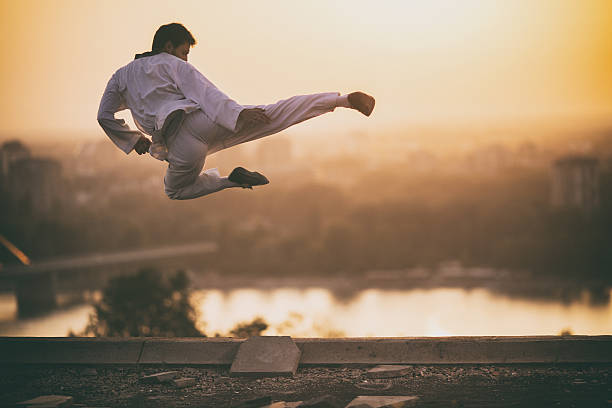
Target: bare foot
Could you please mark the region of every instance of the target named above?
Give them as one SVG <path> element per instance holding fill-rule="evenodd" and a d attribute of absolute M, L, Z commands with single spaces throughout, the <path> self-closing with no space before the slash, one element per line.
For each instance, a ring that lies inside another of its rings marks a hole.
<path fill-rule="evenodd" d="M 366 116 L 370 116 L 374 108 L 375 104 L 375 99 L 371 96 L 359 91 L 348 94 L 348 100 L 352 107 L 360 112 Z"/>

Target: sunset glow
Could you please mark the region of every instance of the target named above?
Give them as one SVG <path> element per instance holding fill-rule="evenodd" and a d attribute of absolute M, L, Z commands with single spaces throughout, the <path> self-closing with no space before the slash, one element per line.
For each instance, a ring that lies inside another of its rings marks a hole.
<path fill-rule="evenodd" d="M 3 3 L 1 13 L 3 33 L 0 40 L 5 54 L 0 74 L 3 96 L 0 108 L 2 124 L 0 139 L 35 132 L 102 137 L 94 116 L 106 82 L 115 69 L 129 62 L 135 53 L 149 50 L 153 34 L 160 25 L 174 20 L 184 23 L 199 41 L 190 54 L 190 62 L 241 104 L 269 103 L 292 94 L 334 90 L 343 92 L 364 88 L 377 97 L 378 108 L 371 121 L 363 122 L 346 112 L 305 125 L 297 130 L 347 132 L 355 129 L 401 129 L 416 123 L 457 123 L 531 118 L 554 121 L 569 119 L 604 120 L 612 113 L 612 3 L 604 0 L 572 1 L 450 1 L 316 1 L 303 3 L 276 1 L 255 2 L 233 1 L 220 3 L 186 2 L 178 6 L 164 2 L 93 2 L 41 0 Z"/>

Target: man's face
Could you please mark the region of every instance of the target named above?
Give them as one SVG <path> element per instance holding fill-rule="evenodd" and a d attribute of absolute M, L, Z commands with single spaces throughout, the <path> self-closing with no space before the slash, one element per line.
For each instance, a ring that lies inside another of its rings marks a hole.
<path fill-rule="evenodd" d="M 168 41 L 164 49 L 167 52 L 177 57 L 186 61 L 188 60 L 188 56 L 190 49 L 190 43 L 186 42 L 176 47 L 173 47 L 170 41 Z"/>

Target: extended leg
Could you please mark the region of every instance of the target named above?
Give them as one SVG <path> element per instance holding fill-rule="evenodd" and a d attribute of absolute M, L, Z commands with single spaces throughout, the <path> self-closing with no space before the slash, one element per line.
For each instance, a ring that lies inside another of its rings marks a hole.
<path fill-rule="evenodd" d="M 291 126 L 309 119 L 334 110 L 337 106 L 338 92 L 301 95 L 282 100 L 274 104 L 253 106 L 249 105 L 245 106 L 247 108 L 252 108 L 256 107 L 264 109 L 266 114 L 271 120 L 271 124 L 261 125 L 249 129 L 239 130 L 235 133 L 229 134 L 219 143 L 213 146 L 209 150 L 209 154 L 239 144 L 254 140 L 277 133 Z"/>

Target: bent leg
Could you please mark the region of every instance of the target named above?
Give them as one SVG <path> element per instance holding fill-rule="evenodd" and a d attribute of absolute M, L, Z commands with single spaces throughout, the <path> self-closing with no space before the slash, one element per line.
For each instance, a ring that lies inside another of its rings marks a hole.
<path fill-rule="evenodd" d="M 227 188 L 239 186 L 232 182 L 225 177 L 220 177 L 217 168 L 209 169 L 199 175 L 187 177 L 179 172 L 169 167 L 164 178 L 165 187 L 165 191 L 168 197 L 174 200 L 182 200 L 198 198 Z"/>
<path fill-rule="evenodd" d="M 218 169 L 210 169 L 201 174 L 207 153 L 208 145 L 188 126 L 183 126 L 169 146 L 168 159 L 169 164 L 164 178 L 165 192 L 169 198 L 177 200 L 193 199 L 231 187 L 235 187 L 239 185 L 219 176 Z"/>
<path fill-rule="evenodd" d="M 239 130 L 237 132 L 230 134 L 219 144 L 211 147 L 209 154 L 239 144 L 254 140 L 277 133 L 291 126 L 320 115 L 334 110 L 337 106 L 338 92 L 332 92 L 307 95 L 299 95 L 268 105 L 245 105 L 246 108 L 261 108 L 265 110 L 265 114 L 271 119 L 271 123 L 261 125 L 251 128 Z"/>

